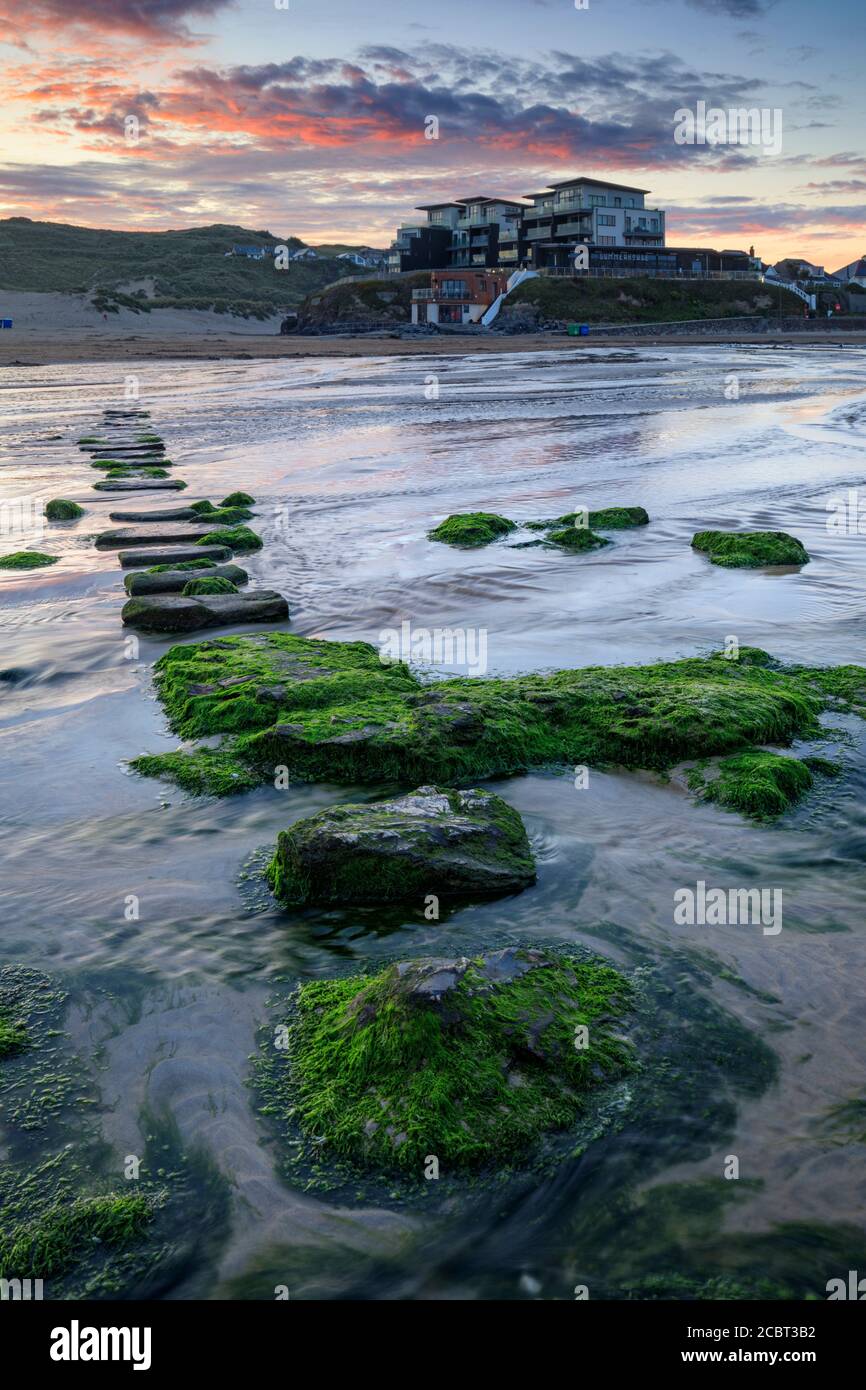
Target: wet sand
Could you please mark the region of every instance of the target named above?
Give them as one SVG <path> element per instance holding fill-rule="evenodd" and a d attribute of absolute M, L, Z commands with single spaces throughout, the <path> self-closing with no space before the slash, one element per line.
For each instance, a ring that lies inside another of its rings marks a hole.
<path fill-rule="evenodd" d="M 710 334 L 609 335 L 600 333 L 577 339 L 562 333 L 439 335 L 415 339 L 389 333 L 348 336 L 296 337 L 263 332 L 189 333 L 152 332 L 119 333 L 90 328 L 83 332 L 63 331 L 54 334 L 5 332 L 0 339 L 0 367 L 18 366 L 37 367 L 77 363 L 269 359 L 342 358 L 408 356 L 464 356 L 482 353 L 573 352 L 586 360 L 595 348 L 613 348 L 626 352 L 649 347 L 714 347 L 719 345 L 794 346 L 849 347 L 866 346 L 866 332 L 741 333 Z"/>

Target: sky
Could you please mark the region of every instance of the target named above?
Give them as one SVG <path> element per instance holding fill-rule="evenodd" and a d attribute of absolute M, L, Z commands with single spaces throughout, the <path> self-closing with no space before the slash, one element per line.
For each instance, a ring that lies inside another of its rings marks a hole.
<path fill-rule="evenodd" d="M 856 0 L 586 0 L 403 0 L 399 5 L 349 0 L 0 0 L 0 217 L 17 216 L 127 230 L 162 230 L 223 221 L 305 240 L 386 246 L 417 205 L 477 194 L 516 197 L 577 175 L 614 179 L 649 190 L 647 204 L 668 209 L 668 244 L 754 249 L 769 262 L 793 254 L 834 270 L 866 253 L 866 17 Z M 764 143 L 740 144 L 722 122 L 720 141 L 678 143 L 678 111 L 697 112 L 701 101 L 710 109 L 757 108 L 766 113 Z"/>

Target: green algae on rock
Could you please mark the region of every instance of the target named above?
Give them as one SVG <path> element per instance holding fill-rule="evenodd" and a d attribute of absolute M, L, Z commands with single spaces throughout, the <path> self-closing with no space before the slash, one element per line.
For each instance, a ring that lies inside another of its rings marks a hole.
<path fill-rule="evenodd" d="M 866 714 L 865 668 L 781 668 L 756 649 L 742 648 L 736 661 L 717 655 L 632 667 L 595 667 L 508 678 L 457 678 L 424 684 L 402 663 L 385 664 L 370 644 L 333 642 L 271 632 L 172 647 L 156 663 L 157 688 L 173 729 L 187 740 L 223 735 L 216 789 L 224 789 L 227 763 L 246 785 L 252 768 L 266 782 L 283 766 L 294 780 L 346 783 L 458 784 L 550 765 L 619 766 L 664 771 L 684 761 L 741 752 L 763 744 L 788 746 L 795 739 L 820 735 L 819 714 L 841 706 Z M 183 755 L 153 755 L 133 763 L 140 772 L 180 779 Z M 207 761 L 198 760 L 188 787 L 206 791 Z"/>
<path fill-rule="evenodd" d="M 469 547 L 479 547 L 498 539 L 516 529 L 516 523 L 498 515 L 479 512 L 460 514 L 453 514 L 428 533 L 428 539 L 456 546 Z"/>
<path fill-rule="evenodd" d="M 136 571 L 124 576 L 124 586 L 129 596 L 140 596 L 167 593 L 182 593 L 192 577 L 229 580 L 233 588 L 224 592 L 234 592 L 238 587 L 247 583 L 249 579 L 247 571 L 234 564 L 216 565 L 209 561 L 193 562 L 188 561 L 175 567 L 168 565 L 159 565 L 145 571 Z"/>
<path fill-rule="evenodd" d="M 546 1134 L 568 1127 L 584 1112 L 592 1090 L 623 1075 L 633 1064 L 631 1046 L 620 1034 L 631 1000 L 631 986 L 619 972 L 600 961 L 512 947 L 473 958 L 421 958 L 395 964 L 374 975 L 309 982 L 298 990 L 296 1017 L 289 1030 L 288 1065 L 295 1119 L 303 1135 L 328 1153 L 366 1167 L 421 1170 L 427 1154 L 454 1168 L 506 1161 Z"/>
<path fill-rule="evenodd" d="M 47 519 L 53 521 L 65 521 L 77 519 L 85 514 L 83 507 L 72 501 L 65 499 L 52 499 L 45 504 L 44 513 Z"/>
<path fill-rule="evenodd" d="M 180 592 L 186 597 L 213 594 L 232 594 L 238 592 L 237 585 L 225 576 L 215 575 L 205 575 L 187 581 Z"/>
<path fill-rule="evenodd" d="M 606 539 L 594 533 L 591 529 L 571 525 L 557 530 L 548 532 L 546 540 L 562 548 L 577 552 L 582 552 L 602 547 L 611 543 Z"/>
<path fill-rule="evenodd" d="M 241 623 L 258 623 L 282 621 L 289 617 L 288 603 L 283 596 L 273 590 L 260 590 L 247 594 L 241 593 L 232 585 L 232 591 L 190 596 L 170 592 L 129 598 L 121 611 L 122 623 L 147 631 L 168 634 L 194 631 L 207 627 L 216 627 Z"/>
<path fill-rule="evenodd" d="M 25 570 L 46 567 L 57 563 L 58 557 L 35 551 L 22 551 L 0 556 L 0 568 L 14 570 Z"/>
<path fill-rule="evenodd" d="M 240 491 L 235 491 L 224 498 L 220 504 L 221 507 L 245 506 L 251 506 L 255 504 L 256 499 L 246 492 Z"/>
<path fill-rule="evenodd" d="M 581 529 L 627 529 L 649 524 L 649 515 L 643 507 L 636 506 L 606 508 L 581 514 Z M 578 513 L 574 511 L 551 520 L 531 521 L 525 524 L 532 530 L 551 530 L 555 528 L 574 527 L 578 518 Z"/>
<path fill-rule="evenodd" d="M 405 796 L 384 802 L 337 805 L 297 822 L 278 836 L 276 852 L 268 868 L 268 880 L 275 895 L 288 905 L 362 904 L 404 900 L 433 892 L 442 897 L 490 896 L 522 890 L 535 880 L 535 864 L 520 815 L 501 798 L 482 789 L 460 790 L 423 786 Z"/>
<path fill-rule="evenodd" d="M 152 1216 L 152 1203 L 145 1196 L 124 1194 L 79 1198 L 67 1205 L 50 1208 L 31 1221 L 15 1225 L 7 1230 L 0 1228 L 0 1278 L 49 1278 L 63 1273 L 85 1252 L 92 1252 L 93 1245 L 120 1246 L 140 1238 Z"/>
<path fill-rule="evenodd" d="M 25 1020 L 18 1018 L 13 1018 L 0 1009 L 0 1060 L 21 1050 L 27 1044 L 27 1030 Z"/>
<path fill-rule="evenodd" d="M 693 548 L 707 554 L 712 563 L 719 566 L 753 568 L 776 566 L 798 566 L 808 563 L 810 557 L 800 541 L 784 532 L 739 532 L 706 531 L 695 533 L 691 543 Z"/>
<path fill-rule="evenodd" d="M 200 539 L 196 544 L 207 545 L 222 545 L 238 552 L 249 552 L 261 549 L 263 544 L 261 538 L 247 526 L 240 525 L 233 527 L 219 527 Z"/>
<path fill-rule="evenodd" d="M 758 820 L 768 820 L 779 816 L 800 800 L 813 785 L 813 777 L 809 767 L 804 761 L 758 749 L 750 749 L 719 761 L 716 778 L 704 784 L 701 794 L 704 798 Z"/>

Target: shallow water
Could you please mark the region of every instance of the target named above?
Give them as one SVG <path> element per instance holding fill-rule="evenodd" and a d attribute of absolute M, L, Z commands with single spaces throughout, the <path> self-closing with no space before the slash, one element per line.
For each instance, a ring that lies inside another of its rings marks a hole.
<path fill-rule="evenodd" d="M 539 860 L 539 884 L 520 896 L 452 912 L 435 924 L 414 913 L 275 911 L 243 868 L 290 821 L 355 792 L 328 786 L 265 789 L 225 802 L 196 799 L 128 772 L 124 759 L 174 747 L 150 684 L 150 666 L 167 643 L 142 637 L 136 652 L 118 619 L 123 596 L 115 554 L 91 545 L 112 509 L 177 504 L 242 488 L 254 494 L 265 550 L 243 561 L 256 583 L 285 592 L 297 634 L 378 641 L 383 629 L 464 628 L 486 635 L 487 673 L 676 658 L 717 648 L 729 638 L 808 664 L 866 661 L 862 609 L 866 578 L 866 486 L 863 533 L 827 530 L 828 504 L 861 486 L 866 434 L 866 352 L 832 349 L 645 349 L 634 363 L 584 362 L 571 352 L 433 359 L 163 364 L 135 368 L 141 399 L 189 486 L 185 494 L 95 494 L 94 473 L 73 442 L 124 400 L 124 377 L 109 365 L 1 370 L 0 498 L 69 496 L 89 507 L 81 522 L 48 527 L 41 547 L 62 557 L 50 571 L 0 574 L 0 856 L 0 963 L 23 962 L 59 978 L 73 997 L 67 1027 L 100 1088 L 99 1123 L 117 1163 L 141 1149 L 149 1112 L 173 1116 L 184 1144 L 201 1150 L 231 1185 L 226 1232 L 190 1258 L 163 1295 L 271 1297 L 281 1283 L 296 1297 L 569 1298 L 579 1279 L 605 1297 L 653 1274 L 799 1274 L 820 1295 L 831 1274 L 817 1228 L 864 1233 L 863 1122 L 847 1127 L 833 1113 L 863 1096 L 866 728 L 845 719 L 844 773 L 775 827 L 757 827 L 687 796 L 682 779 L 594 772 L 582 791 L 569 775 L 532 775 L 493 784 L 523 815 Z M 250 1056 L 274 990 L 345 965 L 410 953 L 468 952 L 506 941 L 580 943 L 647 970 L 671 993 L 679 1065 L 701 1085 L 672 1087 L 658 1124 L 638 1113 L 580 1158 L 494 1197 L 459 1191 L 337 1205 L 277 1177 L 274 1145 L 247 1086 Z M 518 546 L 531 532 L 472 553 L 428 543 L 425 532 L 453 510 L 494 510 L 519 521 L 612 504 L 645 505 L 653 523 L 585 556 Z M 785 928 L 674 926 L 673 891 L 697 883 L 782 888 Z M 801 572 L 724 571 L 688 546 L 694 530 L 715 527 L 788 530 L 804 541 L 812 560 Z M 704 998 L 778 1057 L 775 1080 L 750 1081 L 747 1053 L 707 1066 Z M 740 1183 L 721 1178 L 726 1154 L 740 1157 Z M 139 920 L 123 915 L 129 894 L 139 898 Z M 30 543 L 27 535 L 2 539 L 4 552 Z"/>

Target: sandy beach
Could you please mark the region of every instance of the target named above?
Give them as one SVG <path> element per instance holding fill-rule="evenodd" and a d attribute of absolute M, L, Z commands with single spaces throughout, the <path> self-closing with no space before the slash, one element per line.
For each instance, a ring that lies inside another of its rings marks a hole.
<path fill-rule="evenodd" d="M 310 337 L 279 334 L 280 315 L 260 321 L 200 310 L 162 309 L 140 314 L 126 308 L 104 317 L 84 295 L 4 291 L 0 297 L 0 317 L 11 317 L 13 328 L 0 331 L 0 367 L 129 361 L 334 358 L 398 356 L 463 356 L 486 352 L 520 353 L 570 349 L 585 358 L 594 347 L 628 349 L 658 346 L 715 346 L 721 344 L 864 346 L 866 332 L 836 331 L 745 333 L 738 329 L 716 334 L 660 331 L 657 335 L 590 332 L 589 337 L 573 338 L 566 333 L 542 332 L 510 335 L 494 331 L 451 335 L 446 333 L 414 338 L 393 330 L 353 335 L 349 333 Z"/>

